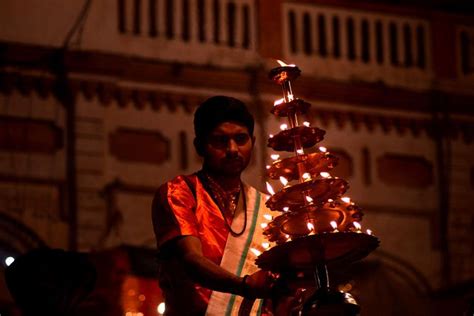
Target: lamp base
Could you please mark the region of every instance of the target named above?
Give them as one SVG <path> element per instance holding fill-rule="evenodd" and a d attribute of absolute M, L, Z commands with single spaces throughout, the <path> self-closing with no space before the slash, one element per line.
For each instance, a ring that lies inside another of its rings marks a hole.
<path fill-rule="evenodd" d="M 303 299 L 297 310 L 293 309 L 293 315 L 312 316 L 357 316 L 360 312 L 360 307 L 350 293 L 346 293 L 325 288 L 320 288 L 311 295 Z"/>

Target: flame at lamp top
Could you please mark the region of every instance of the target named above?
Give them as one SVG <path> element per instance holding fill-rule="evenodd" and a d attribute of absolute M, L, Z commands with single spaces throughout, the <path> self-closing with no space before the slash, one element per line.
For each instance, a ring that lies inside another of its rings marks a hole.
<path fill-rule="evenodd" d="M 313 224 L 308 222 L 307 225 L 308 230 L 313 231 L 314 231 L 314 225 Z"/>
<path fill-rule="evenodd" d="M 277 60 L 277 63 L 282 67 L 296 67 L 296 65 L 294 64 L 287 64 L 284 62 L 280 60 Z"/>
<path fill-rule="evenodd" d="M 313 201 L 313 199 L 309 196 L 305 196 L 305 199 L 310 203 L 314 202 Z"/>

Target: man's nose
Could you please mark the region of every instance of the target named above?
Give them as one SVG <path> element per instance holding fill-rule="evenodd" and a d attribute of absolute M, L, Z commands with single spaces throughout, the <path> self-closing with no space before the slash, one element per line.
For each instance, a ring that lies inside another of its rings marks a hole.
<path fill-rule="evenodd" d="M 230 153 L 237 153 L 238 151 L 238 146 L 236 142 L 231 138 L 232 139 L 229 139 L 227 146 L 227 152 Z"/>

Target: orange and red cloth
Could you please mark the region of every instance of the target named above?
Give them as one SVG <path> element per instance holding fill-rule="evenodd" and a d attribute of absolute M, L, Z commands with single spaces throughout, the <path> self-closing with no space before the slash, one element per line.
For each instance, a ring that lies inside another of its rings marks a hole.
<path fill-rule="evenodd" d="M 234 231 L 241 231 L 245 221 L 244 203 L 247 207 L 247 228 L 241 236 L 232 236 L 225 225 L 224 218 L 218 207 L 205 188 L 197 175 L 193 174 L 189 176 L 179 176 L 161 186 L 156 195 L 153 204 L 153 219 L 158 249 L 174 238 L 191 235 L 200 239 L 202 246 L 203 255 L 230 272 L 240 276 L 255 273 L 258 269 L 255 265 L 256 254 L 249 249 L 253 248 L 262 251 L 263 234 L 261 224 L 266 221 L 263 215 L 273 213 L 265 207 L 265 196 L 252 187 L 244 184 L 244 194 L 240 196 L 236 212 L 231 226 Z M 194 306 L 198 310 L 206 311 L 206 315 L 237 315 L 243 298 L 232 294 L 213 291 L 203 288 L 189 280 L 179 263 L 169 258 L 161 261 L 159 275 L 159 280 L 168 308 L 178 310 Z M 257 300 L 253 305 L 251 315 L 261 315 L 262 301 Z M 247 200 L 243 203 L 242 197 Z"/>

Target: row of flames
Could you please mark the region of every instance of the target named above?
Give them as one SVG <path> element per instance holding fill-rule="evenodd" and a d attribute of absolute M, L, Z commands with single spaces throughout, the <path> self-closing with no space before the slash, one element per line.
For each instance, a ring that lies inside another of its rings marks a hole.
<path fill-rule="evenodd" d="M 272 243 L 266 242 L 262 242 L 261 245 L 262 250 L 254 248 L 249 248 L 257 257 L 261 255 L 263 250 L 264 251 L 269 249 L 273 246 Z M 360 223 L 356 221 L 353 222 L 354 230 L 357 233 L 362 233 L 362 227 Z M 315 235 L 315 228 L 313 223 L 307 222 L 307 227 L 309 231 L 309 235 Z M 330 224 L 333 228 L 332 233 L 338 233 L 339 231 L 337 228 L 338 226 L 336 221 L 331 221 Z M 273 216 L 269 214 L 265 214 L 263 217 L 269 221 L 273 220 Z M 285 234 L 286 242 L 292 241 L 291 236 Z M 373 234 L 372 230 L 368 229 L 365 231 L 368 236 Z M 261 228 L 264 229 L 268 226 L 268 223 L 261 223 Z"/>

